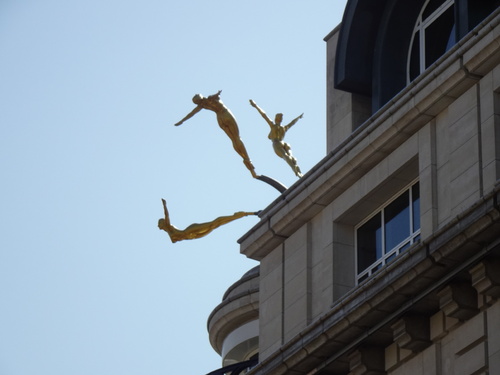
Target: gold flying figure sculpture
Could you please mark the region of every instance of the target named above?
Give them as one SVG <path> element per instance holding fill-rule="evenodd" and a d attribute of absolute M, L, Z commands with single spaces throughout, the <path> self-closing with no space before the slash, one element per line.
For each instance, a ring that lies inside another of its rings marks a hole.
<path fill-rule="evenodd" d="M 252 100 L 250 100 L 250 104 L 257 110 L 269 125 L 271 130 L 268 137 L 272 142 L 274 151 L 277 155 L 285 160 L 292 169 L 296 176 L 300 178 L 302 174 L 296 159 L 292 155 L 290 145 L 283 141 L 286 133 L 297 121 L 303 117 L 303 113 L 288 124 L 282 127 L 281 123 L 283 119 L 283 114 L 281 113 L 276 114 L 275 118 L 275 122 L 272 122 L 264 111 Z"/>
<path fill-rule="evenodd" d="M 162 198 L 165 218 L 159 219 L 158 224 L 159 229 L 163 230 L 168 233 L 170 238 L 173 243 L 184 240 L 197 239 L 205 236 L 212 232 L 215 229 L 230 222 L 246 216 L 254 215 L 258 215 L 258 212 L 237 212 L 229 216 L 221 216 L 210 222 L 200 223 L 196 223 L 189 225 L 186 229 L 182 230 L 177 228 L 171 224 L 165 200 Z"/>
<path fill-rule="evenodd" d="M 206 109 L 215 112 L 219 126 L 228 136 L 231 140 L 235 151 L 243 158 L 243 162 L 254 178 L 260 178 L 255 172 L 255 169 L 249 157 L 245 147 L 239 135 L 239 129 L 235 117 L 227 107 L 223 103 L 220 98 L 221 89 L 216 94 L 204 97 L 200 94 L 195 95 L 192 100 L 197 106 L 187 115 L 180 121 L 175 124 L 175 126 L 179 126 L 185 121 L 192 117 L 197 113 L 203 109 Z"/>

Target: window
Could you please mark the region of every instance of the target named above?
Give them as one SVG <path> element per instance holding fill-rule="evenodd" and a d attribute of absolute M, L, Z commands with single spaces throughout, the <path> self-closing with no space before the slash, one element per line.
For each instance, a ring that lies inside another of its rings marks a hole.
<path fill-rule="evenodd" d="M 412 81 L 433 63 L 456 43 L 455 8 L 455 0 L 427 0 L 417 20 L 410 45 L 407 70 L 407 83 Z"/>
<path fill-rule="evenodd" d="M 500 0 L 393 0 L 389 1 L 365 0 L 348 0 L 339 32 L 335 56 L 334 70 L 333 75 L 335 88 L 372 99 L 371 113 L 374 113 L 385 105 L 423 72 L 434 63 L 474 28 L 493 13 L 498 11 Z"/>
<path fill-rule="evenodd" d="M 379 269 L 393 260 L 398 255 L 420 239 L 420 200 L 419 183 L 416 182 L 402 192 L 394 199 L 389 202 L 373 215 L 359 225 L 356 229 L 357 271 L 357 283 L 361 282 Z"/>

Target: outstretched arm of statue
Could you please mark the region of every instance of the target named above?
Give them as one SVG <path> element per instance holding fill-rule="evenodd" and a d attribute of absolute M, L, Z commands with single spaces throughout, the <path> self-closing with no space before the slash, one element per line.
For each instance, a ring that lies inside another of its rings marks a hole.
<path fill-rule="evenodd" d="M 171 225 L 170 222 L 169 215 L 166 204 L 166 200 L 164 199 L 162 199 L 162 202 L 164 210 L 164 219 L 165 223 L 169 226 Z"/>
<path fill-rule="evenodd" d="M 267 115 L 254 101 L 250 99 L 249 101 L 252 107 L 253 106 L 257 110 L 269 125 L 272 128 L 275 124 L 271 121 Z"/>
<path fill-rule="evenodd" d="M 303 118 L 303 114 L 301 114 L 301 115 L 297 117 L 288 124 L 289 125 L 284 126 L 285 131 L 286 131 L 298 122 L 299 119 Z"/>
<path fill-rule="evenodd" d="M 185 121 L 191 118 L 192 117 L 202 109 L 202 107 L 201 106 L 197 106 L 187 115 L 181 120 L 173 125 L 178 126 L 180 125 Z"/>

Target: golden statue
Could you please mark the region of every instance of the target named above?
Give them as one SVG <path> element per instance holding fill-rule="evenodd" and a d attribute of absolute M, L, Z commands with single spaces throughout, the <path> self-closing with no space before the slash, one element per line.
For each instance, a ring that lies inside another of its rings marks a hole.
<path fill-rule="evenodd" d="M 166 231 L 170 237 L 171 241 L 174 243 L 183 240 L 195 239 L 203 237 L 207 235 L 218 227 L 243 217 L 253 215 L 258 215 L 258 212 L 237 212 L 230 216 L 221 216 L 210 222 L 202 223 L 196 223 L 192 224 L 183 230 L 178 229 L 170 223 L 169 215 L 166 204 L 166 200 L 162 199 L 164 210 L 165 218 L 159 219 L 158 224 L 159 229 Z"/>
<path fill-rule="evenodd" d="M 297 121 L 303 117 L 303 113 L 288 124 L 282 127 L 281 123 L 283 119 L 283 114 L 281 113 L 276 114 L 275 118 L 275 122 L 272 122 L 263 110 L 252 100 L 250 100 L 250 104 L 259 112 L 269 125 L 271 129 L 268 137 L 272 142 L 275 153 L 286 161 L 292 169 L 297 177 L 302 177 L 301 170 L 297 164 L 297 160 L 292 156 L 290 145 L 283 141 L 286 133 Z"/>
<path fill-rule="evenodd" d="M 222 130 L 226 133 L 231 140 L 235 150 L 243 159 L 245 165 L 249 170 L 254 178 L 258 178 L 258 176 L 253 169 L 255 169 L 248 155 L 245 147 L 239 135 L 239 129 L 235 117 L 227 107 L 223 103 L 220 99 L 220 94 L 222 90 L 219 90 L 216 94 L 204 97 L 200 94 L 195 95 L 192 100 L 197 106 L 187 115 L 180 121 L 175 124 L 177 127 L 203 109 L 207 109 L 216 113 L 217 121 Z"/>

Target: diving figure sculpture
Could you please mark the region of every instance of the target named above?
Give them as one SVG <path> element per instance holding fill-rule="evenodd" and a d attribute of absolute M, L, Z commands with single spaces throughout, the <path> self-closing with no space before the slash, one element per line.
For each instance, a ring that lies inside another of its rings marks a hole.
<path fill-rule="evenodd" d="M 196 223 L 189 225 L 186 229 L 182 230 L 177 228 L 171 224 L 165 200 L 162 199 L 164 210 L 164 218 L 159 219 L 158 224 L 158 228 L 167 232 L 173 244 L 174 243 L 183 240 L 197 239 L 205 236 L 212 232 L 215 229 L 230 222 L 246 216 L 254 215 L 258 215 L 258 212 L 237 212 L 229 216 L 221 216 L 210 222 L 200 223 Z"/>
<path fill-rule="evenodd" d="M 175 126 L 179 126 L 185 121 L 192 117 L 197 113 L 203 109 L 212 110 L 216 115 L 217 121 L 220 127 L 228 136 L 231 140 L 235 151 L 243 158 L 243 162 L 254 178 L 260 177 L 255 173 L 255 169 L 249 157 L 245 147 L 239 135 L 239 129 L 235 117 L 227 107 L 223 103 L 220 99 L 220 94 L 222 90 L 219 90 L 216 94 L 205 97 L 200 94 L 195 95 L 191 100 L 197 105 L 193 110 L 180 121 L 175 124 Z"/>
<path fill-rule="evenodd" d="M 271 130 L 268 137 L 272 142 L 275 153 L 286 161 L 292 169 L 296 176 L 300 178 L 302 174 L 296 159 L 292 155 L 290 145 L 283 141 L 286 133 L 297 121 L 303 117 L 303 114 L 297 117 L 285 126 L 281 125 L 283 118 L 283 113 L 277 113 L 275 117 L 275 122 L 271 121 L 265 112 L 252 100 L 250 100 L 250 104 L 257 110 L 269 125 Z"/>

